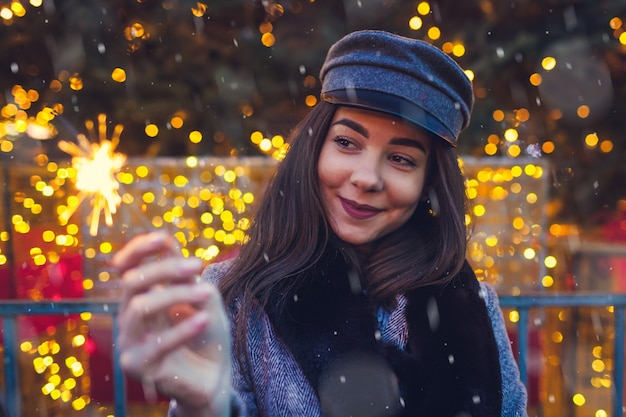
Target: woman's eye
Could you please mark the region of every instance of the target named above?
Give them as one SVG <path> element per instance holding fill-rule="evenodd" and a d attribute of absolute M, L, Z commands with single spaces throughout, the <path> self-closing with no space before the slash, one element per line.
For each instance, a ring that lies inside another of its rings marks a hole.
<path fill-rule="evenodd" d="M 334 139 L 334 142 L 338 145 L 343 148 L 347 148 L 351 146 L 352 144 L 352 142 L 346 138 L 342 137 L 338 137 Z"/>
<path fill-rule="evenodd" d="M 410 166 L 416 166 L 416 162 L 409 158 L 408 158 L 398 155 L 392 155 L 390 159 L 395 163 Z"/>

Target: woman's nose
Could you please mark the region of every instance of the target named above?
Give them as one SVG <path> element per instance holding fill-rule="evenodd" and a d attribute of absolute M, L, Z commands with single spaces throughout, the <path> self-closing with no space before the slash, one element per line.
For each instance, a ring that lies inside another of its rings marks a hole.
<path fill-rule="evenodd" d="M 350 179 L 352 184 L 365 192 L 373 192 L 382 191 L 384 187 L 383 179 L 381 173 L 380 167 L 376 161 L 363 158 L 354 168 Z"/>

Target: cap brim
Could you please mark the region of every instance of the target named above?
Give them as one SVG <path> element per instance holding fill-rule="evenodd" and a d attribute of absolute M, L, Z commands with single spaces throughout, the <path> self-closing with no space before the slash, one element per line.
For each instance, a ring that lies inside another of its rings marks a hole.
<path fill-rule="evenodd" d="M 321 97 L 324 101 L 335 104 L 368 109 L 382 112 L 394 115 L 409 121 L 441 138 L 451 145 L 455 147 L 457 140 L 447 127 L 440 121 L 425 110 L 404 98 L 372 90 L 356 89 L 341 89 L 322 93 Z"/>

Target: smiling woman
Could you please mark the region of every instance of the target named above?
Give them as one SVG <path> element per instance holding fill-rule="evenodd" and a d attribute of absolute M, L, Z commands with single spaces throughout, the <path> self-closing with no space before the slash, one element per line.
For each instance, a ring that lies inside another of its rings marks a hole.
<path fill-rule="evenodd" d="M 467 126 L 473 104 L 472 85 L 461 68 L 440 50 L 427 43 L 386 32 L 369 30 L 350 33 L 331 47 L 321 71 L 322 99 L 293 131 L 290 149 L 264 194 L 247 241 L 236 258 L 204 269 L 201 284 L 195 281 L 201 265 L 192 259 L 180 259 L 166 234 L 135 237 L 113 260 L 123 274 L 124 290 L 119 317 L 121 362 L 129 374 L 152 384 L 172 398 L 171 416 L 417 416 L 525 416 L 526 396 L 513 356 L 494 289 L 478 281 L 465 258 L 467 237 L 465 188 L 455 148 L 460 131 Z M 167 313 L 181 304 L 194 306 L 185 319 L 172 322 Z M 159 260 L 144 261 L 159 253 Z"/>
<path fill-rule="evenodd" d="M 133 235 L 150 230 L 168 230 L 180 243 L 172 265 L 183 265 L 177 252 L 212 263 L 231 257 L 248 241 L 239 259 L 223 265 L 228 274 L 221 278 L 219 266 L 208 268 L 203 278 L 220 286 L 234 333 L 227 338 L 235 350 L 231 393 L 245 415 L 251 397 L 263 408 L 274 398 L 318 399 L 305 415 L 339 404 L 362 416 L 352 381 L 399 380 L 380 392 L 409 391 L 411 374 L 431 374 L 397 362 L 397 351 L 419 358 L 408 339 L 418 340 L 423 333 L 407 319 L 421 317 L 456 335 L 440 312 L 474 318 L 434 297 L 435 303 L 414 301 L 409 294 L 456 285 L 468 225 L 472 230 L 466 257 L 479 280 L 492 284 L 505 300 L 504 317 L 529 393 L 529 414 L 572 415 L 579 411 L 598 417 L 620 408 L 623 379 L 618 364 L 621 308 L 517 309 L 512 303 L 538 292 L 614 292 L 626 288 L 626 151 L 623 135 L 626 110 L 626 1 L 551 0 L 550 7 L 510 7 L 515 3 L 489 0 L 377 0 L 359 1 L 253 0 L 95 1 L 9 0 L 0 3 L 0 183 L 3 187 L 0 228 L 0 291 L 5 299 L 23 299 L 31 305 L 72 297 L 119 299 L 120 277 L 108 262 Z M 110 378 L 111 324 L 97 314 L 51 318 L 47 315 L 18 318 L 14 356 L 4 328 L 5 357 L 17 358 L 18 385 L 3 394 L 9 416 L 43 414 L 112 414 L 112 389 L 127 389 L 128 415 L 165 414 L 167 403 L 145 404 L 141 383 L 118 384 Z M 380 227 L 387 199 L 413 199 L 416 188 L 404 186 L 413 154 L 398 153 L 373 159 L 374 130 L 387 122 L 412 126 L 430 136 L 424 181 L 413 215 L 391 233 Z M 465 127 L 467 91 L 458 68 L 436 60 L 438 70 L 424 66 L 434 56 L 396 38 L 403 48 L 391 48 L 387 38 L 372 36 L 369 47 L 340 42 L 325 61 L 329 47 L 346 33 L 360 28 L 381 29 L 433 44 L 462 66 L 476 96 L 469 125 L 457 136 L 457 126 Z M 173 412 L 184 414 L 189 380 L 170 391 L 165 370 L 177 369 L 187 375 L 214 375 L 186 346 L 175 346 L 184 356 L 156 355 L 145 378 L 179 401 Z M 203 310 L 180 303 L 165 321 L 180 333 L 185 318 Z M 268 178 L 294 143 L 293 151 L 267 194 L 262 213 L 253 221 Z M 348 285 L 348 293 L 366 296 L 363 315 L 343 288 L 316 286 L 325 280 Z M 257 340 L 280 340 L 282 351 L 267 341 L 268 351 L 286 353 L 265 364 Z M 333 144 L 337 163 L 321 155 L 330 131 L 342 129 Z M 139 341 L 125 352 L 140 363 L 153 355 Z M 255 325 L 236 327 L 255 312 L 268 333 L 256 339 Z M 457 163 L 466 177 L 471 213 L 463 218 L 462 184 Z M 345 353 L 341 347 L 386 350 L 380 354 Z M 176 282 L 177 273 L 157 268 L 164 283 Z M 89 135 L 103 113 L 105 135 Z M 41 365 L 53 343 L 57 348 L 52 366 Z M 407 304 L 425 306 L 426 316 L 407 313 Z M 287 374 L 307 376 L 290 385 L 280 378 Z M 314 113 L 289 137 L 293 127 L 311 108 Z M 110 137 L 114 126 L 125 126 L 118 143 Z M 366 345 L 370 333 L 380 334 L 380 344 Z M 81 148 L 78 133 L 85 133 L 92 143 Z M 371 114 L 381 121 L 368 124 L 359 114 Z M 168 361 L 182 356 L 198 360 L 191 363 Z M 403 394 L 409 408 L 421 401 Z M 144 298 L 130 298 L 129 312 Z M 72 343 L 77 334 L 88 338 L 84 344 Z M 294 371 L 280 373 L 279 361 Z M 177 366 L 158 368 L 160 359 Z M 397 329 L 406 339 L 388 336 Z M 424 353 L 434 363 L 442 358 Z M 194 282 L 188 289 L 203 293 Z M 63 146 L 72 141 L 82 149 Z M 457 367 L 465 361 L 454 355 Z M 506 392 L 501 397 L 520 399 Z"/>

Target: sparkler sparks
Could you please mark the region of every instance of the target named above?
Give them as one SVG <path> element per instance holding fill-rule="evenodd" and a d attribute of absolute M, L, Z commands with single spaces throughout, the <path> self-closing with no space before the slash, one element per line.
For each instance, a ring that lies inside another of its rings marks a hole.
<path fill-rule="evenodd" d="M 86 198 L 90 198 L 92 209 L 90 216 L 90 236 L 97 236 L 100 216 L 103 212 L 107 226 L 112 226 L 114 215 L 121 202 L 121 197 L 118 191 L 120 186 L 115 176 L 121 169 L 126 161 L 126 155 L 115 152 L 123 126 L 116 125 L 110 140 L 106 138 L 106 115 L 100 114 L 98 118 L 98 136 L 99 142 L 93 143 L 83 134 L 77 135 L 78 144 L 65 141 L 60 141 L 58 145 L 61 150 L 72 155 L 72 166 L 76 171 L 75 184 L 80 193 L 74 198 L 69 198 L 67 207 L 59 214 L 59 221 L 65 225 L 75 211 Z M 86 126 L 90 133 L 95 137 L 93 121 L 87 121 Z"/>

